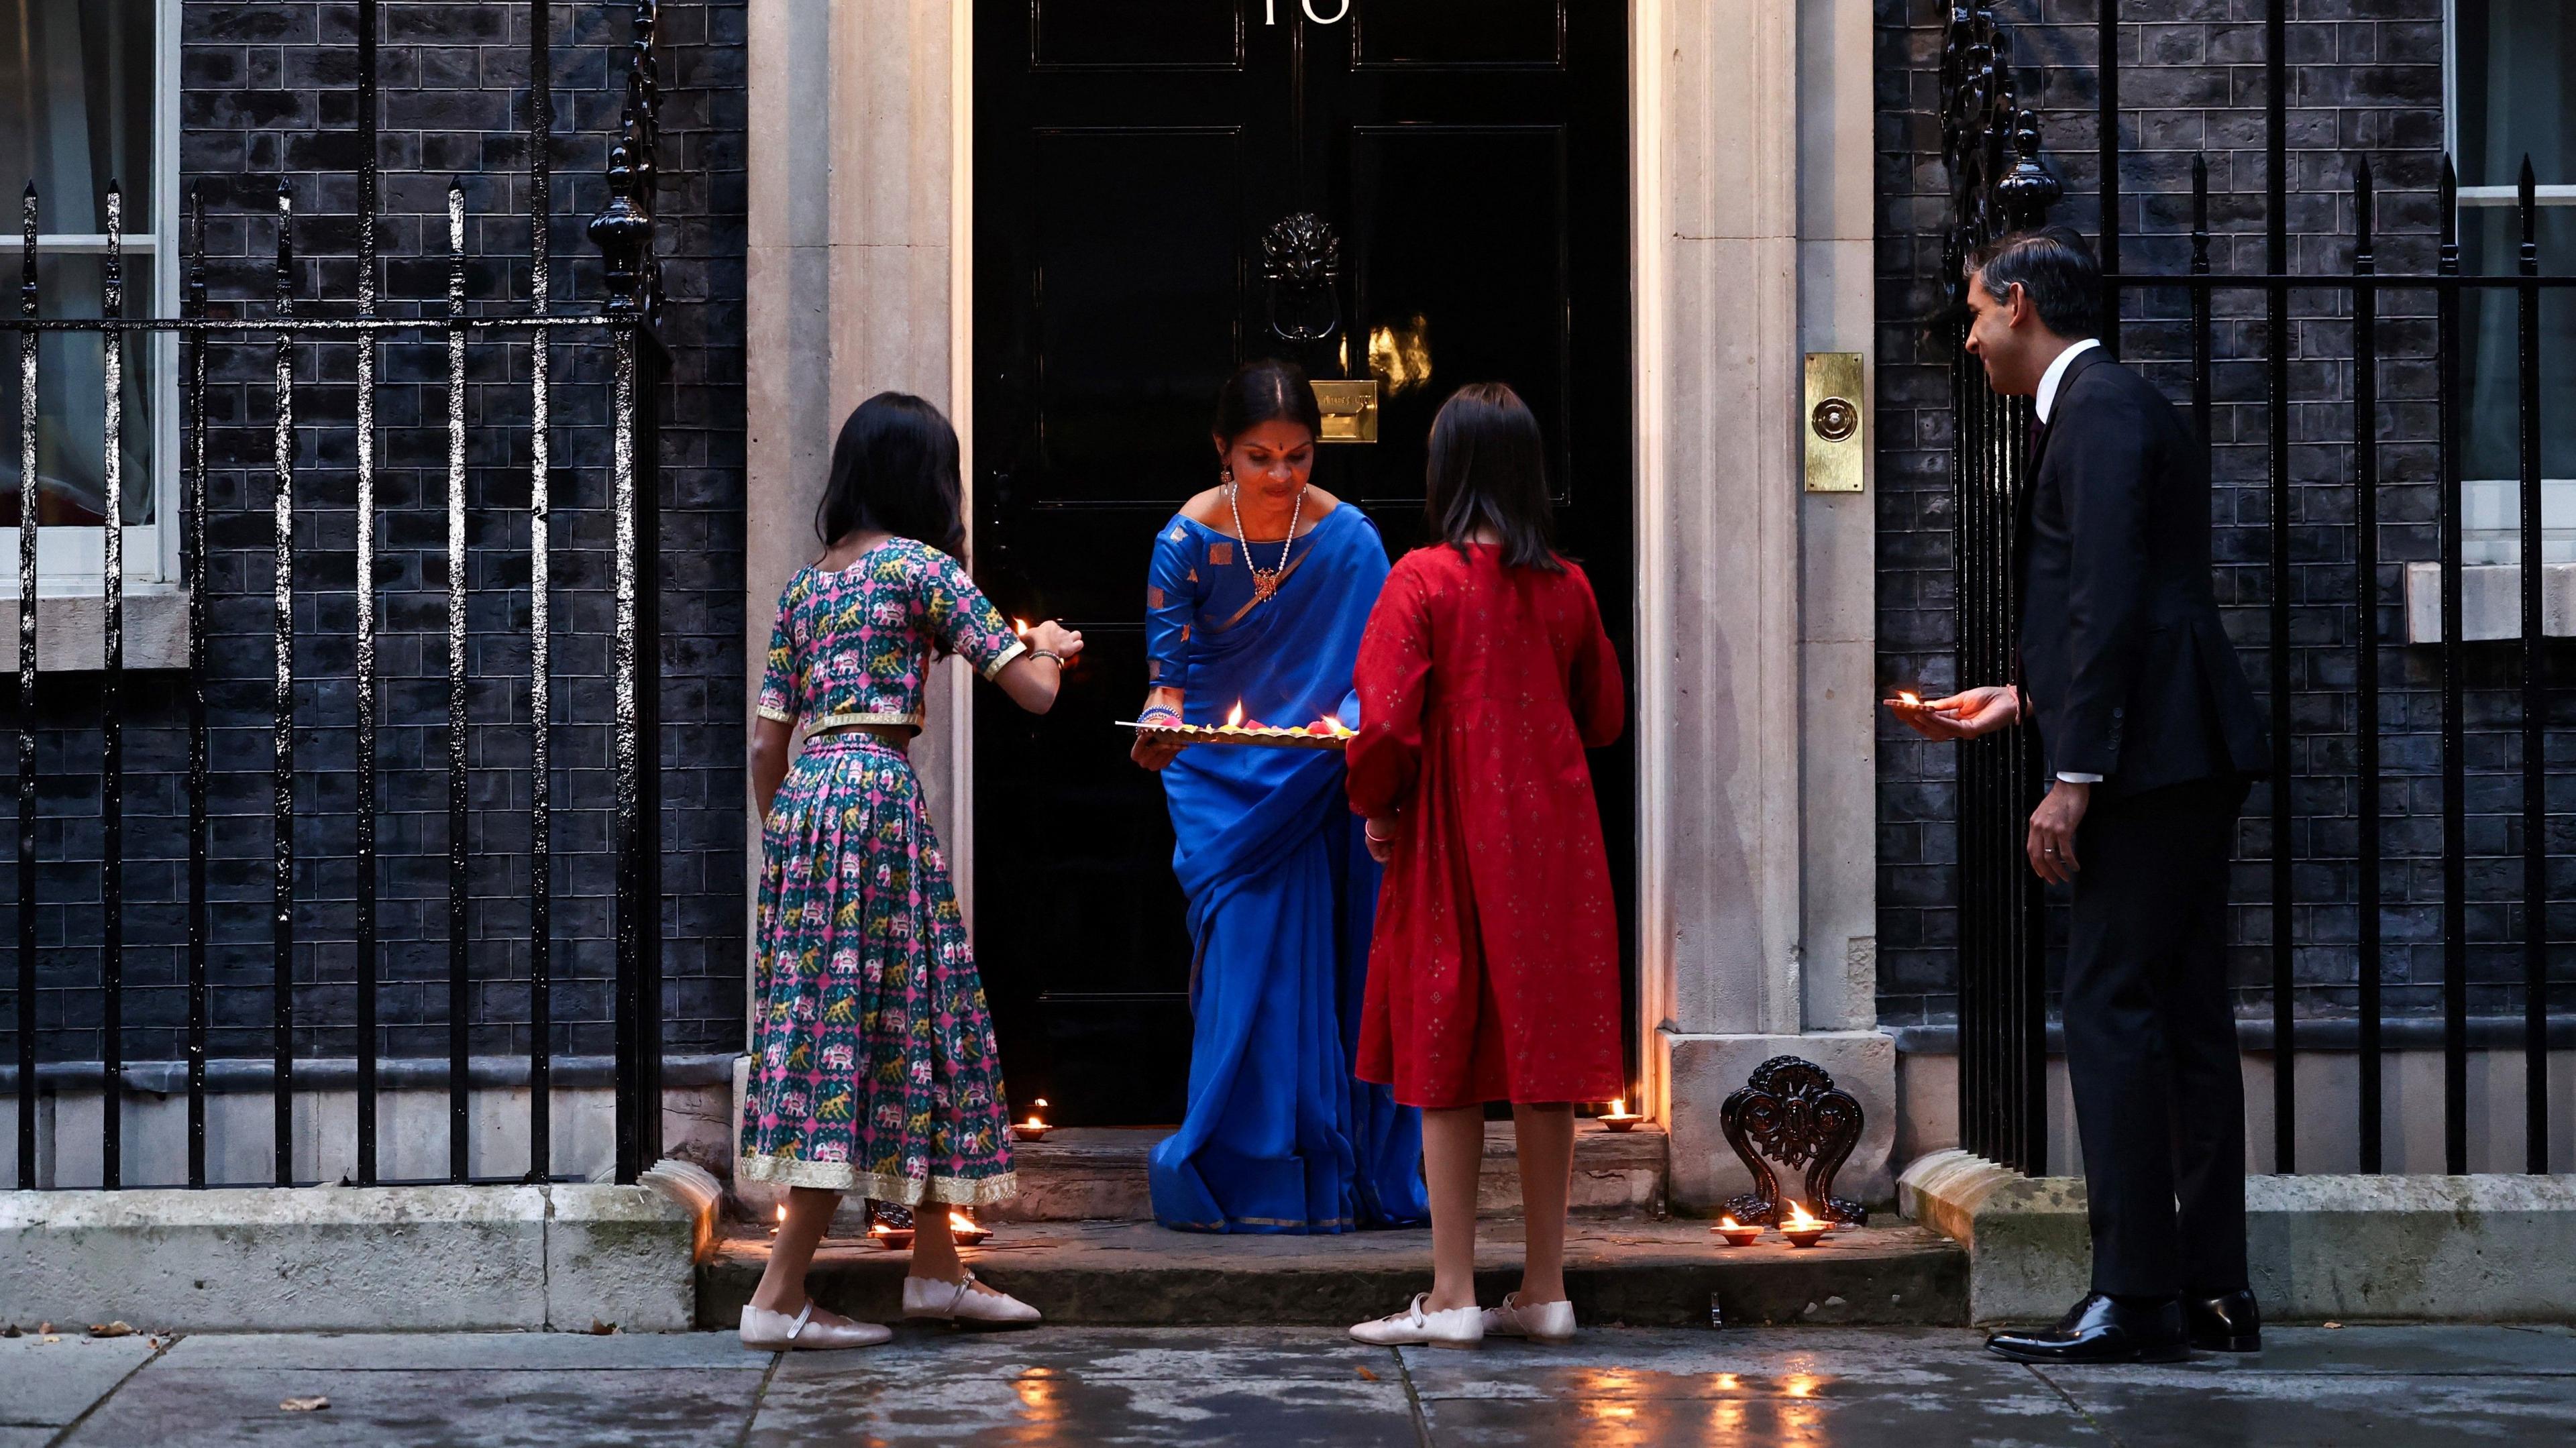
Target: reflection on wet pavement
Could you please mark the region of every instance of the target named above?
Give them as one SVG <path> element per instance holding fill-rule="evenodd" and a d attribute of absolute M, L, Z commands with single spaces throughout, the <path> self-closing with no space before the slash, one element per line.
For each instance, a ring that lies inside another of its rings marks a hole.
<path fill-rule="evenodd" d="M 2446 1444 L 2576 1446 L 2576 1331 L 2555 1327 L 2271 1329 L 2266 1353 L 2159 1367 L 2037 1371 L 1986 1357 L 1979 1332 L 1952 1329 L 1596 1330 L 1559 1347 L 1495 1340 L 1474 1351 L 1367 1349 L 1326 1328 L 1051 1328 L 985 1335 L 904 1329 L 883 1349 L 779 1356 L 742 1351 L 731 1334 L 593 1337 L 561 1334 L 198 1335 L 153 1352 L 143 1342 L 0 1341 L 0 1381 L 44 1390 L 0 1395 L 0 1444 L 496 1444 L 1003 1445 L 1600 1445 L 2068 1445 L 2428 1448 Z M 325 1395 L 329 1409 L 289 1415 L 280 1402 Z"/>

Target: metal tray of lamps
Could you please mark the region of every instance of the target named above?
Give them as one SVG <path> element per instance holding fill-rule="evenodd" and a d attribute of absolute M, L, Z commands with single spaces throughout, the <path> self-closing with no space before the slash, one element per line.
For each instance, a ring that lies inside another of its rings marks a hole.
<path fill-rule="evenodd" d="M 1195 725 L 1161 725 L 1118 720 L 1118 727 L 1132 729 L 1137 737 L 1186 744 L 1221 744 L 1276 748 L 1345 750 L 1353 732 L 1332 719 L 1300 728 L 1253 724 Z"/>

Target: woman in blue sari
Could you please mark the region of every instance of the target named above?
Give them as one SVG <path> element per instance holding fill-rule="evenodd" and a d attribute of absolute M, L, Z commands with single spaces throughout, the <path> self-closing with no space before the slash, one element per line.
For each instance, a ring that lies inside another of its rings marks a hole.
<path fill-rule="evenodd" d="M 1343 756 L 1332 751 L 1138 742 L 1136 762 L 1163 773 L 1193 945 L 1194 1031 L 1186 1121 L 1152 1151 L 1150 1181 L 1156 1218 L 1169 1228 L 1210 1232 L 1323 1233 L 1425 1221 L 1419 1113 L 1351 1075 L 1379 875 L 1344 799 Z M 1250 363 L 1221 392 L 1214 441 L 1222 461 L 1221 484 L 1187 502 L 1157 536 L 1148 588 L 1149 719 L 1306 725 L 1332 714 L 1357 725 L 1351 673 L 1361 632 L 1389 569 L 1383 543 L 1365 515 L 1309 483 L 1320 419 L 1310 384 L 1291 363 Z"/>

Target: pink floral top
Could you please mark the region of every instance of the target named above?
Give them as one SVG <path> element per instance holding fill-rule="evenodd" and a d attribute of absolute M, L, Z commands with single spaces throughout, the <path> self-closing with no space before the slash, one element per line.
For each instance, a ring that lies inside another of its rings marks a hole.
<path fill-rule="evenodd" d="M 922 726 L 928 666 L 941 651 L 965 657 L 989 679 L 1026 650 L 1007 622 L 952 556 L 912 539 L 893 538 L 870 549 L 844 569 L 826 572 L 810 564 L 796 574 L 782 594 L 758 703 L 760 717 L 820 729 L 851 725 Z"/>

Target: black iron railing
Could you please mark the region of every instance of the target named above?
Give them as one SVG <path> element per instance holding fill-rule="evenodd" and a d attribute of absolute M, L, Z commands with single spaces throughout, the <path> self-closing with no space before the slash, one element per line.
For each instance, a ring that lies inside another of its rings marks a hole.
<path fill-rule="evenodd" d="M 125 568 L 121 367 L 132 339 L 175 333 L 180 345 L 181 575 L 188 599 L 186 913 L 187 1184 L 208 1185 L 208 1046 L 214 996 L 210 990 L 208 355 L 211 347 L 273 344 L 273 725 L 270 752 L 271 1086 L 276 1185 L 294 1182 L 296 1022 L 297 347 L 327 342 L 355 351 L 355 1181 L 379 1181 L 378 347 L 388 339 L 444 342 L 447 1179 L 468 1180 L 470 1032 L 475 978 L 469 967 L 468 361 L 478 344 L 523 346 L 529 365 L 529 1176 L 550 1171 L 553 797 L 550 738 L 551 349 L 604 346 L 611 356 L 607 492 L 613 526 L 610 803 L 614 857 L 615 1170 L 627 1182 L 660 1154 L 660 884 L 657 761 L 659 268 L 653 257 L 659 0 L 637 0 L 607 206 L 589 222 L 604 259 L 609 298 L 601 312 L 556 315 L 551 306 L 553 124 L 550 0 L 529 0 L 528 213 L 531 289 L 523 308 L 470 310 L 461 182 L 445 197 L 446 287 L 443 308 L 388 318 L 379 309 L 378 0 L 357 0 L 358 240 L 354 316 L 298 315 L 295 196 L 283 180 L 277 190 L 274 302 L 264 315 L 217 316 L 207 300 L 206 208 L 188 196 L 181 316 L 128 319 L 122 294 L 123 198 L 112 182 L 100 319 L 45 319 L 36 262 L 41 199 L 31 184 L 22 211 L 22 285 L 15 319 L 0 319 L 18 337 L 21 388 L 16 903 L 17 1185 L 38 1186 L 38 509 L 35 507 L 39 336 L 58 332 L 94 337 L 105 358 L 104 663 L 100 675 L 102 1186 L 123 1186 Z"/>
<path fill-rule="evenodd" d="M 2321 687 L 2294 674 L 2293 583 L 2291 293 L 2325 293 L 2351 321 L 2352 654 L 2357 1118 L 2361 1170 L 2380 1171 L 2384 1130 L 2382 932 L 2384 849 L 2379 546 L 2384 447 L 2379 381 L 2388 294 L 2428 295 L 2433 303 L 2440 636 L 2434 673 L 2439 701 L 2441 1017 L 2445 1162 L 2452 1174 L 2468 1170 L 2471 978 L 2467 699 L 2471 648 L 2464 640 L 2462 299 L 2502 289 L 2515 296 L 2520 581 L 2514 733 L 2519 747 L 2520 1050 L 2526 1075 L 2524 1170 L 2548 1171 L 2549 847 L 2545 740 L 2550 689 L 2545 638 L 2540 423 L 2540 295 L 2576 285 L 2576 276 L 2542 274 L 2533 170 L 2524 162 L 2516 205 L 2521 243 L 2513 276 L 2463 275 L 2457 175 L 2448 156 L 2440 164 L 2436 266 L 2430 275 L 2382 272 L 2374 238 L 2374 181 L 2368 157 L 2358 160 L 2349 197 L 2355 228 L 2348 274 L 2291 272 L 2286 187 L 2286 0 L 2267 0 L 2265 272 L 2254 276 L 2213 273 L 2207 164 L 2194 159 L 2189 270 L 2171 274 L 2122 270 L 2117 7 L 2099 6 L 2097 70 L 2106 346 L 2120 351 L 2123 303 L 2131 294 L 2178 290 L 2187 294 L 2191 407 L 2205 442 L 2212 437 L 2213 298 L 2226 291 L 2262 297 L 2267 565 L 2265 680 L 2274 754 L 2266 811 L 2274 1169 L 2298 1169 L 2299 954 L 2311 945 L 2299 914 L 2300 755 L 2294 691 Z M 1968 1149 L 2034 1174 L 2045 1170 L 2045 918 L 2038 890 L 2020 857 L 2023 824 L 2039 792 L 2035 766 L 2020 742 L 1986 741 L 1964 751 L 1960 764 L 1961 1136 Z M 1953 197 L 1951 264 L 2000 229 L 2036 224 L 2057 192 L 2036 167 L 2037 120 L 2014 99 L 2009 42 L 1984 7 L 1953 9 L 1943 79 Z M 1954 368 L 1957 618 L 1960 677 L 1967 684 L 2004 678 L 2016 619 L 2010 587 L 2013 497 L 2021 482 L 2028 406 L 1991 395 L 1973 361 Z"/>

